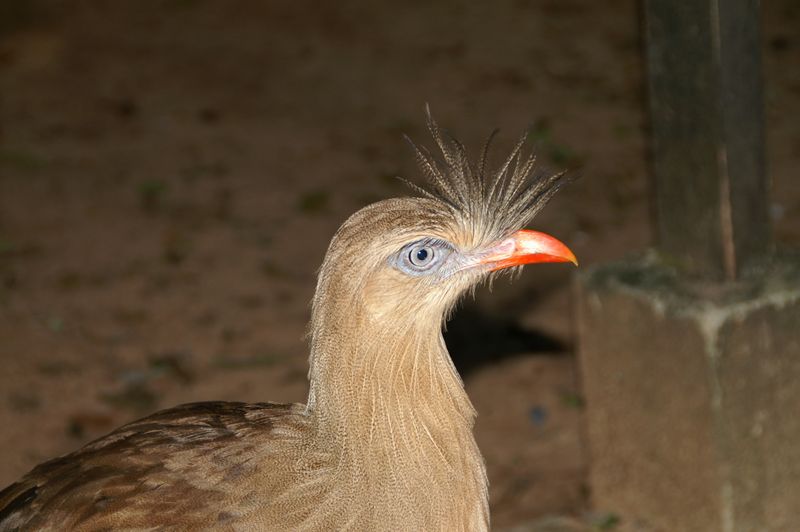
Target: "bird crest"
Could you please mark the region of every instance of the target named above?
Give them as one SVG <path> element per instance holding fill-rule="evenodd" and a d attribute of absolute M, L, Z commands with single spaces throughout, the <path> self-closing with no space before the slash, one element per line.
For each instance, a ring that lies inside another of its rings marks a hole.
<path fill-rule="evenodd" d="M 461 142 L 439 127 L 426 105 L 427 124 L 428 129 L 436 144 L 439 153 L 434 154 L 405 135 L 406 140 L 412 146 L 417 164 L 428 181 L 427 185 L 419 185 L 403 180 L 414 190 L 422 196 L 442 203 L 455 212 L 474 236 L 481 240 L 497 239 L 525 226 L 563 185 L 572 180 L 565 172 L 549 174 L 537 170 L 536 155 L 531 152 L 526 154 L 525 145 L 529 134 L 528 130 L 521 136 L 503 162 L 495 168 L 490 168 L 488 163 L 490 148 L 498 130 L 494 130 L 486 140 L 477 160 L 473 161 L 468 158 L 465 147 Z"/>

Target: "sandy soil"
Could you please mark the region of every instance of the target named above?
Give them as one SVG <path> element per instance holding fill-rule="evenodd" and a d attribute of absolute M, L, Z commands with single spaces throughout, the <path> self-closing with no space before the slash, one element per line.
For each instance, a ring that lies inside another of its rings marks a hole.
<path fill-rule="evenodd" d="M 304 401 L 307 346 L 303 338 L 317 268 L 331 235 L 347 215 L 371 201 L 407 192 L 392 176 L 418 176 L 401 132 L 426 142 L 422 108 L 429 101 L 439 121 L 476 149 L 489 130 L 501 126 L 503 147 L 529 124 L 543 162 L 552 169 L 580 168 L 584 178 L 555 199 L 534 224 L 568 242 L 585 265 L 616 258 L 649 245 L 644 102 L 636 4 L 633 0 L 600 2 L 569 0 L 385 4 L 184 0 L 63 2 L 32 0 L 0 4 L 0 486 L 10 482 L 41 460 L 69 451 L 125 422 L 160 408 L 192 400 Z M 490 470 L 493 520 L 500 527 L 547 514 L 581 515 L 587 506 L 581 435 L 581 400 L 574 368 L 568 267 L 530 267 L 518 281 L 479 292 L 454 318 L 447 338 L 480 415 L 476 433 Z M 800 244 L 800 184 L 794 168 L 800 158 L 800 8 L 790 0 L 764 4 L 769 155 L 776 238 L 785 245 Z"/>

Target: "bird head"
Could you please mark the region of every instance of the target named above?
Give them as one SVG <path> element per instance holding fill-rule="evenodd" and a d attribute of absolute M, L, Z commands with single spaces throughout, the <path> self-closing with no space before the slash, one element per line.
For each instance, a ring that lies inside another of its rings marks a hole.
<path fill-rule="evenodd" d="M 523 228 L 545 204 L 564 182 L 563 175 L 537 175 L 534 171 L 535 156 L 522 154 L 525 135 L 515 146 L 503 163 L 491 172 L 486 166 L 491 135 L 476 163 L 469 160 L 462 144 L 440 129 L 428 112 L 428 126 L 440 153 L 436 156 L 410 141 L 418 163 L 430 184 L 424 188 L 409 184 L 420 196 L 385 200 L 368 206 L 355 213 L 342 225 L 332 240 L 321 271 L 314 306 L 314 322 L 319 323 L 330 308 L 332 297 L 350 319 L 393 321 L 409 323 L 421 322 L 438 326 L 461 295 L 495 273 L 527 264 L 550 262 L 577 262 L 573 253 L 561 242 L 552 236 Z"/>

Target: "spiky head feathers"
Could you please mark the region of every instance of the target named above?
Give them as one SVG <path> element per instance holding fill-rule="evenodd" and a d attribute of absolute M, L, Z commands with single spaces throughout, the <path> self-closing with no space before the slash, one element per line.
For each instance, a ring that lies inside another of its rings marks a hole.
<path fill-rule="evenodd" d="M 409 185 L 422 196 L 437 202 L 445 209 L 450 210 L 460 224 L 465 235 L 473 237 L 471 244 L 485 243 L 503 238 L 526 225 L 544 206 L 548 201 L 567 180 L 564 173 L 546 174 L 536 171 L 536 157 L 533 153 L 525 154 L 524 146 L 529 133 L 523 134 L 504 161 L 495 170 L 488 167 L 489 149 L 497 130 L 488 137 L 476 162 L 468 158 L 464 145 L 439 127 L 428 110 L 427 115 L 428 128 L 436 144 L 439 153 L 435 155 L 406 137 L 413 149 L 417 163 L 428 180 L 428 186 Z"/>

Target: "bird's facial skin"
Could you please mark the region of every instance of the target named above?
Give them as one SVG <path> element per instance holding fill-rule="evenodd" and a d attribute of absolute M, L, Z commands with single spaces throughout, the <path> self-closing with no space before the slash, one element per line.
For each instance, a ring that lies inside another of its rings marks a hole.
<path fill-rule="evenodd" d="M 398 270 L 411 276 L 418 276 L 434 274 L 441 274 L 441 269 L 450 270 L 450 259 L 455 247 L 445 239 L 428 237 L 410 243 L 405 246 L 389 260 Z"/>

